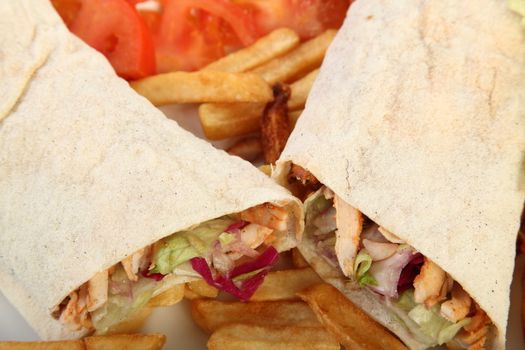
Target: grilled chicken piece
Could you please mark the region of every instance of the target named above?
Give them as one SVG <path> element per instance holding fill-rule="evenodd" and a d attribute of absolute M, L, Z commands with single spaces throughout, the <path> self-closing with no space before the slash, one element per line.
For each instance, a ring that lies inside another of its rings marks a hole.
<path fill-rule="evenodd" d="M 106 303 L 108 296 L 108 269 L 98 273 L 91 279 L 87 283 L 87 293 L 88 291 L 87 300 L 87 311 L 91 312 L 97 309 Z"/>
<path fill-rule="evenodd" d="M 463 328 L 453 339 L 465 348 L 472 350 L 485 349 L 484 345 L 489 328 L 490 320 L 486 314 L 479 306 L 480 305 L 475 304 L 475 314 L 471 318 L 471 322 L 465 326 Z"/>
<path fill-rule="evenodd" d="M 291 182 L 296 181 L 300 182 L 303 186 L 307 187 L 312 190 L 317 190 L 322 185 L 319 181 L 312 173 L 300 166 L 295 164 L 292 164 L 290 171 L 288 175 L 288 181 Z"/>
<path fill-rule="evenodd" d="M 62 312 L 59 319 L 62 323 L 70 325 L 73 330 L 79 330 L 81 327 L 79 323 L 78 310 L 77 312 L 78 294 L 75 290 L 69 294 L 69 300 L 66 306 Z"/>
<path fill-rule="evenodd" d="M 289 217 L 288 212 L 283 208 L 277 206 L 270 203 L 265 203 L 241 212 L 240 216 L 242 220 L 246 221 L 270 228 L 282 232 L 287 230 Z"/>
<path fill-rule="evenodd" d="M 352 276 L 354 272 L 353 269 L 354 262 L 359 246 L 360 236 L 363 226 L 363 217 L 360 211 L 350 205 L 336 195 L 334 197 L 334 206 L 336 210 L 336 226 L 337 224 L 335 250 L 339 264 L 343 272 L 347 277 Z"/>
<path fill-rule="evenodd" d="M 454 323 L 466 317 L 469 313 L 472 301 L 469 295 L 463 289 L 458 283 L 454 283 L 452 290 L 452 295 L 451 299 L 444 302 L 441 305 L 440 314 L 448 320 Z"/>
<path fill-rule="evenodd" d="M 469 346 L 467 350 L 485 350 L 486 336 L 484 336 L 477 340 L 476 342 Z"/>
<path fill-rule="evenodd" d="M 416 303 L 424 303 L 428 309 L 444 298 L 442 294 L 442 287 L 446 280 L 446 273 L 438 266 L 427 258 L 425 258 L 423 266 L 421 268 L 420 274 L 415 278 L 413 284 L 415 289 L 414 294 L 414 299 Z"/>
<path fill-rule="evenodd" d="M 265 240 L 273 231 L 272 229 L 256 224 L 251 223 L 242 229 L 240 234 L 241 240 L 248 246 L 253 249 L 257 248 L 258 246 L 262 244 Z"/>
<path fill-rule="evenodd" d="M 485 325 L 475 331 L 471 332 L 466 331 L 463 329 L 458 333 L 454 339 L 462 346 L 469 349 L 476 344 L 478 347 L 481 340 L 484 344 L 488 330 L 488 326 Z"/>
<path fill-rule="evenodd" d="M 69 294 L 69 300 L 66 306 L 60 315 L 59 320 L 63 323 L 68 325 L 71 329 L 75 331 L 79 330 L 83 328 L 89 328 L 92 326 L 86 306 L 87 290 L 86 285 L 80 287 L 78 291 L 75 291 Z"/>
<path fill-rule="evenodd" d="M 138 281 L 138 273 L 141 268 L 144 269 L 148 262 L 149 258 L 150 251 L 150 247 L 146 247 L 141 249 L 129 256 L 123 259 L 121 263 L 126 273 L 129 280 L 134 281 Z"/>

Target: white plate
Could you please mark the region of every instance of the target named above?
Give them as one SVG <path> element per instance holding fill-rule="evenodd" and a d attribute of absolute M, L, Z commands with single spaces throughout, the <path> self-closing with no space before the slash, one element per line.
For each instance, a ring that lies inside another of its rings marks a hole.
<path fill-rule="evenodd" d="M 185 300 L 177 305 L 171 307 L 157 308 L 144 326 L 143 332 L 158 332 L 166 335 L 167 341 L 165 349 L 171 349 L 184 350 L 189 349 L 196 350 L 205 349 L 208 336 L 197 327 L 191 319 L 189 302 Z M 30 341 L 40 339 L 11 304 L 6 299 L 0 292 L 0 341 L 6 340 Z M 521 309 L 521 282 L 525 261 L 525 256 L 521 256 L 516 263 L 515 277 L 512 288 L 511 302 L 507 349 L 512 350 L 521 350 L 525 348 L 521 331 L 520 313 Z M 172 106 L 162 109 L 169 117 L 179 122 L 179 124 L 199 137 L 204 138 L 194 106 Z M 233 141 L 227 142 L 212 142 L 216 147 L 225 148 Z"/>

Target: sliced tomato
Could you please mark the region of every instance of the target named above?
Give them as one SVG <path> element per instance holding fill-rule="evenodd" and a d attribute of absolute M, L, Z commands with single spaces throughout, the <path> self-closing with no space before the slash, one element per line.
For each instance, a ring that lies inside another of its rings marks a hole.
<path fill-rule="evenodd" d="M 223 56 L 230 51 L 252 43 L 257 39 L 258 35 L 250 11 L 228 0 L 164 0 L 162 17 L 156 40 L 157 52 L 157 64 L 159 72 L 174 70 L 195 70 Z"/>
<path fill-rule="evenodd" d="M 70 27 L 72 23 L 75 19 L 80 9 L 81 5 L 81 0 L 51 0 L 52 4 L 61 17 L 65 24 Z"/>
<path fill-rule="evenodd" d="M 253 11 L 256 24 L 259 34 L 266 34 L 277 28 L 287 27 L 297 32 L 302 39 L 307 39 L 317 35 L 323 31 L 330 28 L 339 28 L 344 20 L 348 8 L 352 0 L 233 0 L 238 4 Z"/>
<path fill-rule="evenodd" d="M 155 73 L 155 57 L 153 41 L 152 37 L 145 22 L 132 5 L 125 0 L 82 0 L 80 11 L 71 25 L 71 31 L 91 46 L 106 56 L 114 68 L 118 75 L 126 79 L 138 79 Z"/>

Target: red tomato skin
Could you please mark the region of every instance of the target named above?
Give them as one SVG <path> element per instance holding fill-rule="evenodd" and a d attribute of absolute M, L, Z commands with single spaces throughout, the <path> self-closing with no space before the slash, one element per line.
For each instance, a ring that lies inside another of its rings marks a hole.
<path fill-rule="evenodd" d="M 266 34 L 278 28 L 286 27 L 296 31 L 303 40 L 312 38 L 327 29 L 335 29 L 339 28 L 344 20 L 348 8 L 352 0 L 233 0 L 239 5 L 249 9 L 253 12 L 256 26 L 260 35 Z"/>
<path fill-rule="evenodd" d="M 259 37 L 250 11 L 228 0 L 162 0 L 163 11 L 159 29 L 156 36 L 156 50 L 158 71 L 163 72 L 175 70 L 183 70 L 190 71 L 198 69 L 230 52 L 252 43 Z"/>
<path fill-rule="evenodd" d="M 62 19 L 66 25 L 66 26 L 70 27 L 76 17 L 81 6 L 81 0 L 50 0 L 55 9 L 59 14 Z"/>
<path fill-rule="evenodd" d="M 155 73 L 155 58 L 153 40 L 148 28 L 143 19 L 137 12 L 134 7 L 124 0 L 81 0 L 82 5 L 78 14 L 71 26 L 71 31 L 91 46 L 106 56 L 119 76 L 129 80 L 142 78 Z"/>

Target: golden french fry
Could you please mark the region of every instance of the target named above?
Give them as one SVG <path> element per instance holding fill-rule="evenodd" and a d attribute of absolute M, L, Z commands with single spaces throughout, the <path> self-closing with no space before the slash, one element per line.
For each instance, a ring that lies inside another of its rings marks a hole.
<path fill-rule="evenodd" d="M 318 69 L 312 71 L 300 79 L 294 82 L 290 85 L 291 93 L 290 99 L 288 101 L 288 110 L 291 111 L 299 110 L 304 108 L 306 100 L 308 96 L 312 86 L 320 70 Z"/>
<path fill-rule="evenodd" d="M 197 325 L 205 331 L 210 333 L 227 324 L 234 323 L 240 323 L 264 326 L 279 326 L 292 325 L 306 327 L 320 327 L 320 324 L 311 310 L 306 304 L 300 301 L 282 301 L 260 302 L 225 302 L 208 299 L 196 299 L 192 301 L 192 316 Z"/>
<path fill-rule="evenodd" d="M 123 350 L 158 350 L 162 348 L 166 340 L 165 336 L 161 334 L 122 334 L 124 335 L 100 336 L 85 337 L 84 339 L 86 350 L 112 350 L 116 349 Z"/>
<path fill-rule="evenodd" d="M 212 140 L 218 140 L 232 137 L 245 135 L 255 131 L 259 130 L 261 118 L 265 108 L 265 103 L 236 103 L 220 104 L 210 103 L 208 104 L 202 104 L 199 108 L 199 115 L 201 124 L 206 137 Z M 313 71 L 302 79 L 291 85 L 291 97 L 288 103 L 288 116 L 291 130 L 293 129 L 299 117 L 303 110 L 298 108 L 305 103 L 309 91 L 307 84 L 314 81 L 317 71 Z"/>
<path fill-rule="evenodd" d="M 266 175 L 269 176 L 271 176 L 272 172 L 272 169 L 270 165 L 266 164 L 258 167 L 258 169 Z"/>
<path fill-rule="evenodd" d="M 336 34 L 337 30 L 328 30 L 318 36 L 298 46 L 297 48 L 282 56 L 272 60 L 265 64 L 250 71 L 259 75 L 265 80 L 272 85 L 278 82 L 290 82 L 320 65 L 324 57 L 326 51 Z"/>
<path fill-rule="evenodd" d="M 280 56 L 294 48 L 299 44 L 299 37 L 294 31 L 287 28 L 282 28 L 274 31 L 258 40 L 250 46 L 235 52 L 213 62 L 201 70 L 210 70 L 226 72 L 243 72 L 261 65 L 276 57 Z"/>
<path fill-rule="evenodd" d="M 245 160 L 252 162 L 256 160 L 261 156 L 262 152 L 262 147 L 261 143 L 260 138 L 256 136 L 244 138 L 238 141 L 227 149 L 227 152 L 231 155 L 237 156 Z"/>
<path fill-rule="evenodd" d="M 186 283 L 186 286 L 184 294 L 185 298 L 193 300 L 199 298 L 213 298 L 217 297 L 218 293 L 218 289 L 210 285 L 203 280 L 197 280 Z"/>
<path fill-rule="evenodd" d="M 208 139 L 215 140 L 223 139 L 231 137 L 244 135 L 258 130 L 260 126 L 260 120 L 266 104 L 248 103 L 222 104 L 211 104 L 206 103 L 199 106 L 199 117 L 205 135 Z"/>
<path fill-rule="evenodd" d="M 147 305 L 149 307 L 159 307 L 175 305 L 183 299 L 184 295 L 184 284 L 180 284 L 173 287 L 152 298 Z"/>
<path fill-rule="evenodd" d="M 261 119 L 261 141 L 264 158 L 267 164 L 274 164 L 279 157 L 285 146 L 291 131 L 288 117 L 287 104 L 290 94 L 290 89 L 286 84 L 278 83 L 273 87 L 274 95 L 274 100 L 266 106 Z"/>
<path fill-rule="evenodd" d="M 59 341 L 37 342 L 0 342 L 0 350 L 85 350 L 84 342 L 81 340 L 69 340 L 65 341 Z"/>
<path fill-rule="evenodd" d="M 133 333 L 138 332 L 152 312 L 153 310 L 147 306 L 143 308 L 139 309 L 136 313 L 132 315 L 124 321 L 110 327 L 105 333 L 107 335 L 116 334 L 120 334 Z"/>
<path fill-rule="evenodd" d="M 306 288 L 323 282 L 320 278 L 311 268 L 307 267 L 308 268 L 289 270 L 285 270 L 270 272 L 266 277 L 262 285 L 257 290 L 251 298 L 250 301 L 292 300 L 299 300 L 297 293 Z"/>
<path fill-rule="evenodd" d="M 326 329 L 336 337 L 340 343 L 348 349 L 357 350 L 365 349 L 390 350 L 407 350 L 406 346 L 401 343 L 398 339 L 382 326 L 366 314 L 348 299 L 334 287 L 328 284 L 320 284 L 309 288 L 300 292 L 299 296 L 308 303 Z"/>
<path fill-rule="evenodd" d="M 209 71 L 200 71 L 196 72 L 174 72 L 156 75 L 129 83 L 137 92 L 145 97 L 155 105 L 182 103 L 227 102 L 269 102 L 273 97 L 270 86 L 258 75 L 249 73 L 233 73 Z"/>
<path fill-rule="evenodd" d="M 217 104 L 200 104 L 199 111 L 199 117 L 205 136 L 212 140 L 218 140 L 232 137 L 245 135 L 253 132 L 259 130 L 260 126 L 261 117 L 265 107 L 265 104 L 249 103 Z M 291 130 L 294 127 L 302 111 L 302 110 L 288 112 Z"/>
<path fill-rule="evenodd" d="M 268 327 L 240 324 L 232 324 L 219 329 L 210 336 L 207 346 L 211 350 L 305 350 L 309 349 L 314 350 L 339 350 L 340 346 L 333 336 L 320 327 L 299 327 L 295 326 L 273 327 Z"/>
<path fill-rule="evenodd" d="M 309 267 L 309 265 L 308 263 L 300 252 L 297 248 L 293 248 L 291 251 L 292 257 L 292 264 L 297 268 L 302 268 Z"/>

